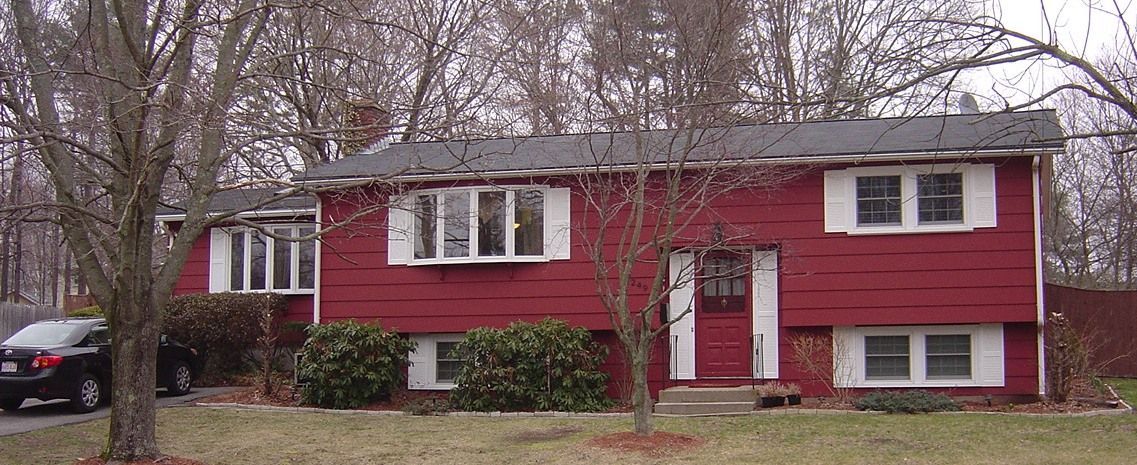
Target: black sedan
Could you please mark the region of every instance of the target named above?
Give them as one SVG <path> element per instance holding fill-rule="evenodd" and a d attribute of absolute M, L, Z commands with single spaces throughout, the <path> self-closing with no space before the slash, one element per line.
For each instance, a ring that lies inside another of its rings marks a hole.
<path fill-rule="evenodd" d="M 37 398 L 41 400 L 68 399 L 73 410 L 80 413 L 93 411 L 104 398 L 111 381 L 111 354 L 109 326 L 103 318 L 63 318 L 40 321 L 29 325 L 0 344 L 0 410 L 17 410 L 26 398 Z M 158 386 L 163 387 L 172 395 L 183 395 L 189 392 L 197 367 L 196 351 L 163 335 L 158 348 L 157 366 Z"/>

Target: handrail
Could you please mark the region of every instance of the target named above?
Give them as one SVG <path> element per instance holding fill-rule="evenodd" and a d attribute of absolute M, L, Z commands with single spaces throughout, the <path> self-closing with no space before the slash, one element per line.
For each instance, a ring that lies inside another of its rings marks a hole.
<path fill-rule="evenodd" d="M 760 379 L 764 380 L 765 370 L 764 370 L 763 343 L 763 334 L 757 333 L 751 335 L 751 349 L 753 375 L 751 379 Z"/>
<path fill-rule="evenodd" d="M 675 382 L 677 379 L 676 372 L 678 368 L 677 354 L 676 350 L 678 343 L 678 335 L 670 335 L 670 344 L 669 351 L 670 365 L 668 379 Z"/>

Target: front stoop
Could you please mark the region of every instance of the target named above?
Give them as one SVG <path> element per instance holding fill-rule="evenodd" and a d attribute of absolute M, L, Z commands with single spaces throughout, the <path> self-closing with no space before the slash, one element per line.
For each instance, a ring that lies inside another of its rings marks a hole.
<path fill-rule="evenodd" d="M 748 386 L 740 387 L 709 387 L 695 388 L 683 386 L 665 389 L 659 392 L 659 401 L 655 406 L 654 413 L 664 415 L 684 415 L 689 416 L 735 414 L 742 414 L 751 412 L 757 399 L 757 394 L 754 388 Z"/>

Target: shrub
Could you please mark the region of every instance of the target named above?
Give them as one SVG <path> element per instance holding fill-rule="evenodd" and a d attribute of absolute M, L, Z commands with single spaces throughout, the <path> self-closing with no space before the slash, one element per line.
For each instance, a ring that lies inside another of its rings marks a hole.
<path fill-rule="evenodd" d="M 302 360 L 297 368 L 299 377 L 308 383 L 302 391 L 302 399 L 306 403 L 328 408 L 343 409 L 357 408 L 375 400 L 389 396 L 393 388 L 403 380 L 403 369 L 408 363 L 408 353 L 416 347 L 414 343 L 376 326 L 347 321 L 342 321 L 324 325 L 313 325 L 308 328 L 308 339 L 301 350 Z"/>
<path fill-rule="evenodd" d="M 953 411 L 957 411 L 961 408 L 947 396 L 942 394 L 936 394 L 921 390 L 914 390 L 910 391 L 877 391 L 866 395 L 855 402 L 855 406 L 861 410 L 883 411 L 890 413 L 919 413 Z"/>
<path fill-rule="evenodd" d="M 225 375 L 240 371 L 251 357 L 251 351 L 257 348 L 258 340 L 265 337 L 265 330 L 274 326 L 262 324 L 265 318 L 277 319 L 287 309 L 287 300 L 283 295 L 268 293 L 214 293 L 185 295 L 172 298 L 165 310 L 162 331 L 177 340 L 197 349 L 207 372 L 217 375 Z"/>
<path fill-rule="evenodd" d="M 608 375 L 598 368 L 607 355 L 607 348 L 593 341 L 588 329 L 571 328 L 563 321 L 547 318 L 537 324 L 517 322 L 504 329 L 480 328 L 470 331 L 456 348 L 464 361 L 456 377 L 457 387 L 451 392 L 451 403 L 464 410 L 487 411 L 543 410 L 574 411 L 594 411 L 606 408 L 611 404 L 605 393 Z"/>
<path fill-rule="evenodd" d="M 1092 378 L 1096 373 L 1090 362 L 1092 349 L 1089 338 L 1078 331 L 1062 313 L 1050 313 L 1048 317 L 1046 347 L 1048 394 L 1053 402 L 1066 402 L 1079 379 Z"/>
<path fill-rule="evenodd" d="M 99 306 L 90 306 L 77 309 L 73 311 L 68 314 L 69 317 L 105 317 L 105 316 L 102 310 Z"/>
<path fill-rule="evenodd" d="M 422 416 L 441 415 L 450 411 L 448 400 L 434 397 L 426 397 L 409 401 L 402 407 L 402 411 L 412 415 Z"/>

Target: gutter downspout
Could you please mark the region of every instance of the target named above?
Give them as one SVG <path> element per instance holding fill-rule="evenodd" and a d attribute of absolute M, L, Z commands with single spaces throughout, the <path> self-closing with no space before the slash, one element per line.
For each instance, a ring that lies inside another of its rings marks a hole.
<path fill-rule="evenodd" d="M 1046 320 L 1044 301 L 1042 230 L 1041 217 L 1042 212 L 1041 197 L 1041 155 L 1034 155 L 1032 163 L 1032 185 L 1034 240 L 1035 252 L 1036 303 L 1037 309 L 1037 346 L 1038 368 L 1038 391 L 1040 396 L 1046 396 L 1046 368 L 1045 347 L 1044 343 Z"/>

